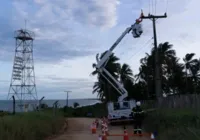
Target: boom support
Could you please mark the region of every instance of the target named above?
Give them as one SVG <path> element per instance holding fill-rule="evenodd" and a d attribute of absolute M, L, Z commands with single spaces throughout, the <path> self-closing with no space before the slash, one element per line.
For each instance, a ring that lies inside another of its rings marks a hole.
<path fill-rule="evenodd" d="M 128 96 L 128 92 L 127 91 L 120 82 L 113 77 L 105 68 L 106 65 L 109 60 L 109 59 L 112 54 L 112 52 L 125 36 L 131 31 L 132 31 L 133 37 L 136 38 L 141 37 L 139 36 L 143 33 L 141 24 L 136 21 L 136 23 L 127 28 L 126 29 L 122 34 L 111 47 L 107 52 L 106 50 L 106 52 L 100 60 L 97 59 L 97 65 L 95 66 L 97 70 L 109 83 L 110 84 L 118 91 L 121 96 L 118 99 L 118 101 L 122 101 Z M 112 79 L 113 82 L 110 81 L 109 78 Z M 117 86 L 117 87 L 115 86 L 116 84 Z M 113 83 L 114 81 L 114 85 Z"/>

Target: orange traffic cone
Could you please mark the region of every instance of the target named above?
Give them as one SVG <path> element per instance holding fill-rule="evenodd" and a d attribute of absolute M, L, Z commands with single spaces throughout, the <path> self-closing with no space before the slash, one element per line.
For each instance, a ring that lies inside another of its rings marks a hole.
<path fill-rule="evenodd" d="M 107 126 L 105 129 L 105 134 L 108 136 L 109 135 Z"/>
<path fill-rule="evenodd" d="M 129 140 L 129 138 L 126 128 L 124 128 L 124 140 Z"/>
<path fill-rule="evenodd" d="M 103 133 L 102 140 L 107 140 L 107 136 L 104 130 Z"/>
<path fill-rule="evenodd" d="M 93 123 L 91 126 L 91 130 L 92 134 L 95 134 L 96 132 L 96 125 Z"/>
<path fill-rule="evenodd" d="M 151 140 L 155 140 L 155 137 L 153 133 L 151 133 L 151 137 L 150 138 Z"/>

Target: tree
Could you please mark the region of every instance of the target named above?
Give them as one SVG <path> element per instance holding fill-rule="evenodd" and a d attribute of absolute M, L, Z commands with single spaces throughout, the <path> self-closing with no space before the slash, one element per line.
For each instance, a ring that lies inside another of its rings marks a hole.
<path fill-rule="evenodd" d="M 99 74 L 97 70 L 96 70 L 91 73 L 93 76 L 97 76 L 97 80 L 99 81 L 95 82 L 95 83 L 93 87 L 93 94 L 97 92 L 97 95 L 102 101 L 107 102 L 110 100 L 117 100 L 117 98 L 119 95 L 116 91 L 110 84 L 105 77 L 108 78 L 109 81 L 112 81 L 107 75 L 108 74 L 104 73 L 102 74 L 106 76 L 104 77 Z M 120 70 L 120 63 L 118 63 L 119 58 L 114 55 L 114 53 L 112 53 L 109 60 L 108 61 L 105 66 L 105 69 L 116 79 L 120 78 L 119 77 L 118 74 Z M 99 58 L 99 54 L 96 55 L 96 59 L 99 61 L 105 55 L 106 51 L 104 53 L 103 52 Z M 92 64 L 93 68 L 95 68 L 96 64 Z M 115 84 L 113 82 L 111 83 Z M 105 99 L 107 100 L 104 100 Z"/>
<path fill-rule="evenodd" d="M 137 81 L 139 78 L 139 81 L 144 83 L 146 88 L 146 92 L 149 92 L 145 95 L 147 95 L 151 97 L 155 97 L 155 78 L 154 80 L 155 74 L 155 48 L 153 48 L 150 54 L 146 53 L 146 56 L 140 60 L 140 64 L 139 73 L 137 76 Z M 171 64 L 176 57 L 176 55 L 175 50 L 172 49 L 172 45 L 167 42 L 163 43 L 162 45 L 162 43 L 158 45 L 159 58 L 160 70 L 162 85 L 162 91 L 165 93 L 169 94 L 170 90 L 169 86 L 167 81 L 168 81 L 170 69 L 172 68 L 172 66 Z"/>
<path fill-rule="evenodd" d="M 125 85 L 127 81 L 134 81 L 133 76 L 133 72 L 128 64 L 126 64 L 126 63 L 122 65 L 120 69 L 119 76 L 120 78 L 120 82 Z"/>
<path fill-rule="evenodd" d="M 174 46 L 168 42 L 158 44 L 159 59 L 162 89 L 162 92 L 167 95 L 172 94 L 185 94 L 189 92 L 191 94 L 196 93 L 200 93 L 200 60 L 194 58 L 195 54 L 191 53 L 186 54 L 183 59 L 184 63 L 179 62 L 180 59 L 176 56 L 176 51 L 172 47 Z M 139 73 L 134 76 L 129 64 L 124 64 L 120 65 L 118 57 L 112 54 L 109 61 L 107 62 L 105 67 L 111 74 L 115 79 L 120 81 L 128 92 L 128 99 L 133 98 L 137 100 L 155 99 L 155 47 L 149 53 L 145 53 L 144 57 L 140 59 Z M 93 89 L 93 93 L 97 93 L 98 97 L 103 101 L 107 102 L 108 101 L 115 101 L 119 96 L 116 91 L 105 78 L 106 76 L 111 83 L 115 85 L 113 81 L 104 73 L 105 77 L 99 75 L 97 71 L 93 71 L 91 74 L 97 76 L 97 80 L 94 84 Z M 97 60 L 101 59 L 105 52 L 99 57 L 97 54 Z M 95 64 L 92 65 L 95 66 Z"/>
<path fill-rule="evenodd" d="M 73 104 L 74 109 L 75 108 L 79 107 L 79 103 L 75 102 Z"/>
<path fill-rule="evenodd" d="M 195 87 L 196 89 L 196 85 L 194 85 L 194 83 L 193 82 L 195 82 L 195 84 L 197 84 L 198 82 L 199 77 L 198 75 L 199 67 L 199 63 L 198 59 L 193 59 L 193 58 L 195 54 L 196 53 L 187 53 L 183 59 L 183 60 L 185 63 L 185 76 L 186 88 L 186 92 L 191 92 L 191 90 L 195 88 L 190 88 L 195 86 Z M 191 81 L 190 84 L 190 85 L 189 87 L 189 82 L 187 81 Z"/>
<path fill-rule="evenodd" d="M 40 103 L 40 108 L 43 109 L 48 108 L 48 105 L 44 103 L 42 103 L 41 105 Z"/>

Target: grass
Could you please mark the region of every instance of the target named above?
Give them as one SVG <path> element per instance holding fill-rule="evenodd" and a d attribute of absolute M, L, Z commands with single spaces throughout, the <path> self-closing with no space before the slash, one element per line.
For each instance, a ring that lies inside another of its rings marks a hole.
<path fill-rule="evenodd" d="M 0 139 L 3 140 L 42 140 L 47 137 L 54 134 L 58 133 L 62 127 L 64 123 L 64 119 L 65 120 L 62 114 L 58 112 L 56 115 L 56 116 L 51 112 L 53 111 L 47 110 L 49 111 L 36 112 L 20 113 L 13 116 L 14 115 L 9 115 L 1 117 L 0 118 Z"/>
<path fill-rule="evenodd" d="M 171 139 L 176 140 L 188 140 L 190 139 L 195 140 L 199 140 L 200 138 L 200 119 L 199 115 L 194 112 L 195 111 L 184 109 L 165 109 L 161 110 L 157 110 L 156 112 L 149 113 L 144 122 L 144 127 L 146 131 L 151 132 L 155 132 L 155 130 L 158 134 L 158 135 L 157 139 L 162 140 L 167 140 Z"/>

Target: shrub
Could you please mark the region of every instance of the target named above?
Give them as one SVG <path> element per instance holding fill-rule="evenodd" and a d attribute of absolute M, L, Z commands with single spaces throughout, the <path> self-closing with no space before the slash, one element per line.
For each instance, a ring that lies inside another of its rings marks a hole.
<path fill-rule="evenodd" d="M 47 112 L 36 112 L 20 113 L 13 116 L 5 116 L 0 118 L 0 139 L 3 140 L 41 140 L 50 135 L 57 133 L 62 127 L 64 123 L 64 118 L 59 114 L 55 116 L 51 113 L 49 111 Z"/>

